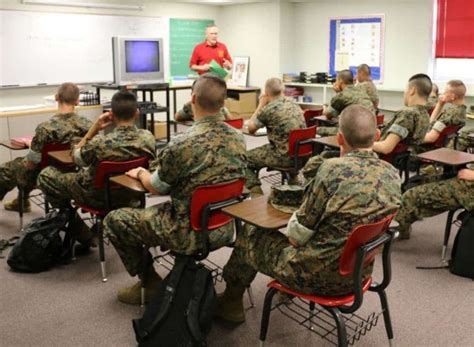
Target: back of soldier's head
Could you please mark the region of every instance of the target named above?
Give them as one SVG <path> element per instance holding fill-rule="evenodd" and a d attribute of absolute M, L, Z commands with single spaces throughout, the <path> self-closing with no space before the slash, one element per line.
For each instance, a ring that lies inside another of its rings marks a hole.
<path fill-rule="evenodd" d="M 456 96 L 457 99 L 462 99 L 465 97 L 466 91 L 466 87 L 464 83 L 460 80 L 451 80 L 447 82 L 447 85 L 452 93 Z"/>
<path fill-rule="evenodd" d="M 126 121 L 132 119 L 135 115 L 138 109 L 138 106 L 136 97 L 133 93 L 126 91 L 120 91 L 116 93 L 112 96 L 111 106 L 113 115 L 119 120 Z"/>
<path fill-rule="evenodd" d="M 338 72 L 337 77 L 338 80 L 343 83 L 347 85 L 352 85 L 354 80 L 354 78 L 353 74 L 351 70 L 346 69 Z"/>
<path fill-rule="evenodd" d="M 339 130 L 343 135 L 346 142 L 350 147 L 355 149 L 360 148 L 368 148 L 372 146 L 374 142 L 376 133 L 376 119 L 374 114 L 363 106 L 358 105 L 354 105 L 347 106 L 340 115 L 339 122 Z"/>
<path fill-rule="evenodd" d="M 78 86 L 73 83 L 68 82 L 66 83 L 62 83 L 57 92 L 57 101 L 61 104 L 75 105 L 78 103 L 79 97 L 79 90 Z"/>
<path fill-rule="evenodd" d="M 271 78 L 266 81 L 265 86 L 265 92 L 268 96 L 273 97 L 275 97 L 281 95 L 284 89 L 284 86 L 282 81 L 278 78 Z"/>
<path fill-rule="evenodd" d="M 440 95 L 439 94 L 439 89 L 437 85 L 438 84 L 432 83 L 432 86 L 431 95 L 436 96 Z"/>
<path fill-rule="evenodd" d="M 427 99 L 431 93 L 432 87 L 432 83 L 431 79 L 428 75 L 419 73 L 421 74 L 416 74 L 411 77 L 410 77 L 408 85 L 409 89 L 410 88 L 414 87 L 416 91 L 417 95 L 425 99 Z"/>
<path fill-rule="evenodd" d="M 227 87 L 225 82 L 222 78 L 215 74 L 207 73 L 200 76 L 196 81 L 193 87 L 193 93 L 196 97 L 195 102 L 203 111 L 211 113 L 217 113 L 224 106 L 224 102 L 226 98 L 227 94 Z"/>
<path fill-rule="evenodd" d="M 371 76 L 371 71 L 370 67 L 366 64 L 360 64 L 357 68 L 357 72 L 360 73 L 362 73 L 368 76 Z"/>

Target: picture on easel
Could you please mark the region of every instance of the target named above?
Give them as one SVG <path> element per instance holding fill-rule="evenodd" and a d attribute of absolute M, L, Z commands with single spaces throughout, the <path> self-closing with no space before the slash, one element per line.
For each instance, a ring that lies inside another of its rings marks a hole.
<path fill-rule="evenodd" d="M 249 57 L 247 56 L 239 57 L 234 57 L 232 72 L 232 75 L 231 84 L 237 86 L 245 87 L 247 86 L 249 66 Z"/>

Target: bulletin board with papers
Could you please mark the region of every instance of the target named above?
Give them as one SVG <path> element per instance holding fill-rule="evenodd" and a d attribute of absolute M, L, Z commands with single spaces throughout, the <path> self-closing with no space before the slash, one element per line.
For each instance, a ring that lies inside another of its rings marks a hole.
<path fill-rule="evenodd" d="M 329 70 L 330 74 L 335 74 L 339 71 L 345 69 L 350 69 L 355 73 L 357 66 L 363 63 L 370 65 L 373 80 L 379 82 L 383 81 L 384 28 L 384 15 L 373 15 L 375 16 L 353 17 L 350 18 L 346 17 L 330 18 L 330 25 L 329 60 Z"/>

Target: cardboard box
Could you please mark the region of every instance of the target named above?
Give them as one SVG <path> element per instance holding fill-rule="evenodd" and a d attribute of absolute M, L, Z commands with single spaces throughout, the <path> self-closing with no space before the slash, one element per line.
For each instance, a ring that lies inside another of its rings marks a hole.
<path fill-rule="evenodd" d="M 231 112 L 230 117 L 232 119 L 237 119 L 244 118 L 242 119 L 246 120 L 250 119 L 254 112 L 244 113 Z"/>
<path fill-rule="evenodd" d="M 154 133 L 155 139 L 165 139 L 167 136 L 166 122 L 155 121 L 154 128 Z"/>
<path fill-rule="evenodd" d="M 238 114 L 247 113 L 253 113 L 257 106 L 257 92 L 246 92 L 232 91 L 228 91 L 228 97 L 225 102 L 225 107 L 227 107 L 231 113 L 240 113 Z"/>

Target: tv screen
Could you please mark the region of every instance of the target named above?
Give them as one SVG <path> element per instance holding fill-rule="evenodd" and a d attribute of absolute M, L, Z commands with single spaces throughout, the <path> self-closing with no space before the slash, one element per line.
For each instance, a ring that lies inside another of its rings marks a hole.
<path fill-rule="evenodd" d="M 129 73 L 155 72 L 160 71 L 160 62 L 159 41 L 141 41 L 125 40 L 125 52 L 126 72 Z"/>

